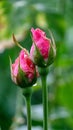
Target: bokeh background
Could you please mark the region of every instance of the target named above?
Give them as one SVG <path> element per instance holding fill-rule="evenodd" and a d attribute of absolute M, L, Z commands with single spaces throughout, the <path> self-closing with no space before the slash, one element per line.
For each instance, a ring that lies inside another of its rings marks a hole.
<path fill-rule="evenodd" d="M 49 130 L 73 130 L 73 0 L 0 0 L 0 124 L 1 130 L 23 130 L 23 129 L 27 130 L 26 119 L 26 112 L 25 101 L 22 95 L 21 90 L 20 88 L 15 85 L 14 84 L 11 79 L 10 74 L 9 59 L 9 55 L 12 59 L 13 62 L 19 53 L 20 50 L 21 49 L 14 45 L 12 38 L 12 34 L 14 33 L 17 39 L 23 47 L 27 48 L 29 51 L 32 44 L 30 32 L 31 27 L 37 28 L 38 27 L 44 30 L 48 30 L 49 27 L 54 36 L 56 44 L 57 50 L 57 54 L 56 59 L 53 65 L 50 66 L 49 70 L 49 74 L 47 78 L 48 90 L 49 121 L 48 119 L 49 126 Z M 37 84 L 33 87 L 32 104 L 32 130 L 42 130 L 42 123 L 43 119 L 42 108 L 42 91 L 40 81 L 40 77 Z"/>

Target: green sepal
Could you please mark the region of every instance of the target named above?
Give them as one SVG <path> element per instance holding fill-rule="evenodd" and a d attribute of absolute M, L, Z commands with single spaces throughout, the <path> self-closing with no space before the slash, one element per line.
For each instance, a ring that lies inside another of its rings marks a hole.
<path fill-rule="evenodd" d="M 14 33 L 13 36 L 13 40 L 16 46 L 17 46 L 21 49 L 25 51 L 27 55 L 29 55 L 28 51 L 20 45 L 20 44 L 16 39 Z"/>
<path fill-rule="evenodd" d="M 17 78 L 17 82 L 18 86 L 20 86 L 22 88 L 26 88 L 27 87 L 28 79 L 26 77 L 24 72 L 19 68 Z"/>
<path fill-rule="evenodd" d="M 47 62 L 47 66 L 51 65 L 53 63 L 56 56 L 56 46 L 54 38 L 52 33 L 50 29 L 48 30 L 49 32 L 51 37 L 50 50 Z"/>
<path fill-rule="evenodd" d="M 54 46 L 51 44 L 50 45 L 50 50 L 47 62 L 47 66 L 51 65 L 53 63 L 56 56 L 56 54 Z"/>
<path fill-rule="evenodd" d="M 14 80 L 14 77 L 12 73 L 12 61 L 10 56 L 9 55 L 10 67 L 11 78 L 15 84 L 16 84 Z"/>
<path fill-rule="evenodd" d="M 21 88 L 25 88 L 30 87 L 35 83 L 37 78 L 36 77 L 36 72 L 33 73 L 35 73 L 34 77 L 35 78 L 31 80 L 33 81 L 29 81 L 29 78 L 27 77 L 25 71 L 24 73 L 20 67 L 20 64 L 18 68 L 17 83 L 19 87 L 20 85 Z"/>
<path fill-rule="evenodd" d="M 35 50 L 34 54 L 33 58 L 34 56 L 34 61 L 33 62 L 40 67 L 46 67 L 47 64 L 46 63 L 43 57 L 40 52 L 40 51 L 34 42 Z"/>
<path fill-rule="evenodd" d="M 10 66 L 10 70 L 12 73 L 12 61 L 10 56 L 9 55 Z M 11 72 L 11 76 L 12 78 L 12 74 Z"/>

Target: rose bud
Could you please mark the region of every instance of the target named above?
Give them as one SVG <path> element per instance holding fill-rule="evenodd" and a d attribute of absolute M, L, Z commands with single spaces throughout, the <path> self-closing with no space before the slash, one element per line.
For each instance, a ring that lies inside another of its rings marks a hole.
<path fill-rule="evenodd" d="M 22 88 L 30 87 L 32 85 L 36 82 L 37 77 L 37 73 L 36 68 L 34 64 L 30 58 L 29 55 L 28 51 L 24 49 L 23 51 L 22 49 L 19 55 L 15 61 L 16 62 L 12 64 L 11 62 L 11 75 L 13 82 Z"/>
<path fill-rule="evenodd" d="M 33 42 L 32 46 L 30 50 L 30 56 L 34 63 L 40 67 L 46 67 L 53 63 L 54 59 L 56 55 L 56 51 L 53 36 L 52 38 L 52 34 L 51 33 L 52 41 L 51 43 L 51 39 L 50 39 L 46 37 L 46 33 L 38 28 L 36 29 L 32 28 L 31 30 L 32 34 L 32 38 Z"/>

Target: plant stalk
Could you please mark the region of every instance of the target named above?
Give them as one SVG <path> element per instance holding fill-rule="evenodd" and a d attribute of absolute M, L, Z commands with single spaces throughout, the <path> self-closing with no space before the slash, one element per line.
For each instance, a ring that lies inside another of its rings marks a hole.
<path fill-rule="evenodd" d="M 27 113 L 27 124 L 28 130 L 31 130 L 31 96 L 27 97 L 26 96 L 26 101 Z"/>
<path fill-rule="evenodd" d="M 32 123 L 31 120 L 31 94 L 32 96 L 31 86 L 30 88 L 24 89 L 23 94 L 25 98 L 27 111 L 27 126 L 28 130 L 31 130 Z"/>
<path fill-rule="evenodd" d="M 42 92 L 43 106 L 43 128 L 44 130 L 48 130 L 48 90 L 47 83 L 46 83 L 48 71 L 47 68 L 41 68 L 39 72 L 40 72 L 41 79 L 42 85 Z"/>

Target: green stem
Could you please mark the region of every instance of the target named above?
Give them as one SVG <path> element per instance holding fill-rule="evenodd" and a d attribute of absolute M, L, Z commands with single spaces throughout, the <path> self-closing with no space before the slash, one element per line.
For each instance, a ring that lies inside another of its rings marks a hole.
<path fill-rule="evenodd" d="M 27 112 L 27 122 L 28 130 L 31 130 L 31 96 L 27 97 L 26 96 L 26 100 Z"/>
<path fill-rule="evenodd" d="M 41 68 L 40 71 L 41 78 L 42 86 L 42 91 L 43 105 L 43 119 L 44 117 L 43 122 L 43 126 L 44 130 L 48 130 L 48 89 L 46 81 L 47 79 L 47 75 L 48 71 L 47 68 Z"/>
<path fill-rule="evenodd" d="M 27 112 L 27 124 L 28 130 L 31 130 L 31 95 L 32 91 L 31 90 L 31 86 L 30 88 L 24 89 L 23 94 L 25 98 L 26 102 Z"/>

